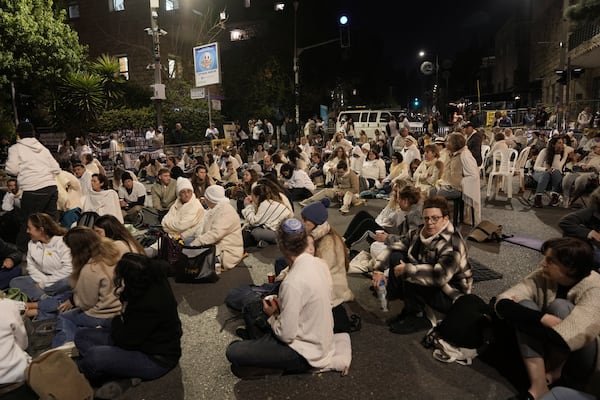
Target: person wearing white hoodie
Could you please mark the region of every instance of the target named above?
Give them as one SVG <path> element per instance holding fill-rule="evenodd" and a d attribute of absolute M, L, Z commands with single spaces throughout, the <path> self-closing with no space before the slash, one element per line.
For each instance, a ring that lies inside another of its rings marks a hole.
<path fill-rule="evenodd" d="M 26 222 L 29 215 L 38 212 L 43 212 L 57 220 L 57 211 L 58 191 L 55 178 L 61 171 L 60 167 L 47 148 L 36 139 L 34 127 L 30 122 L 22 122 L 16 127 L 19 138 L 16 143 L 9 148 L 8 158 L 5 166 L 6 172 L 10 175 L 16 176 L 23 193 L 21 201 L 21 221 L 19 234 L 17 238 L 17 246 L 24 252 L 27 248 L 27 243 Z"/>
<path fill-rule="evenodd" d="M 0 342 L 0 358 L 2 361 L 0 364 L 0 386 L 8 384 L 21 382 L 25 381 L 25 369 L 31 363 L 31 358 L 26 351 L 28 344 L 28 338 L 19 309 L 18 302 L 8 299 L 0 299 L 0 326 L 0 336 L 2 339 Z"/>

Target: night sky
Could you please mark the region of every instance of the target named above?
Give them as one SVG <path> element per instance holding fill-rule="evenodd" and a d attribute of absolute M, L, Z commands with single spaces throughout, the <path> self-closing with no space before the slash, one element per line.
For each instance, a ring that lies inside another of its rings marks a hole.
<path fill-rule="evenodd" d="M 336 43 L 305 51 L 300 58 L 302 84 L 331 88 L 338 82 L 356 86 L 361 94 L 355 101 L 372 104 L 379 99 L 385 104 L 384 96 L 404 103 L 433 85 L 417 71 L 424 60 L 418 57 L 418 52 L 423 49 L 429 55 L 424 58 L 434 62 L 437 53 L 441 66 L 446 59 L 455 69 L 451 80 L 473 80 L 471 72 L 464 77 L 460 77 L 456 70 L 461 68 L 461 62 L 479 65 L 482 56 L 493 55 L 494 34 L 510 16 L 514 7 L 523 6 L 529 0 L 461 0 L 457 1 L 351 0 L 300 0 L 298 11 L 298 47 L 304 47 L 339 37 L 338 17 L 343 13 L 350 17 L 351 45 L 350 49 L 341 49 Z M 242 8 L 243 0 L 231 0 L 236 7 L 229 8 L 232 21 L 266 19 L 271 21 L 266 46 L 279 42 L 279 50 L 288 50 L 290 59 L 293 47 L 293 3 L 288 0 L 284 12 L 274 12 L 272 0 L 251 0 L 251 8 Z M 456 92 L 469 90 L 457 88 Z"/>

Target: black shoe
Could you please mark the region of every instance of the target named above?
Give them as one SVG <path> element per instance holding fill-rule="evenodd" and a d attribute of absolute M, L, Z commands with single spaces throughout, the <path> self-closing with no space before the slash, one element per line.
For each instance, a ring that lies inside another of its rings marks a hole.
<path fill-rule="evenodd" d="M 244 340 L 250 340 L 250 336 L 246 328 L 241 327 L 236 329 L 235 334 L 239 337 Z"/>
<path fill-rule="evenodd" d="M 534 203 L 534 207 L 537 208 L 543 208 L 542 197 L 542 195 L 535 195 Z"/>
<path fill-rule="evenodd" d="M 556 193 L 552 193 L 551 198 L 550 204 L 549 205 L 553 207 L 557 206 L 559 203 L 559 195 Z"/>
<path fill-rule="evenodd" d="M 430 329 L 432 325 L 428 318 L 424 315 L 420 316 L 413 315 L 409 315 L 404 318 L 391 324 L 390 325 L 390 332 L 398 334 L 410 334 Z"/>
<path fill-rule="evenodd" d="M 284 371 L 280 369 L 268 368 L 249 366 L 238 366 L 232 364 L 231 369 L 232 373 L 238 378 L 247 380 L 254 379 L 259 379 L 263 378 L 267 376 L 281 376 Z"/>

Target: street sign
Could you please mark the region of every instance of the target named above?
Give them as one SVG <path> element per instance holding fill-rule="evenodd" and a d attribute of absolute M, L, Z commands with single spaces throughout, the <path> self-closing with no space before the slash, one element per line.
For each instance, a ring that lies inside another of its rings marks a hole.
<path fill-rule="evenodd" d="M 190 91 L 190 95 L 191 99 L 204 99 L 206 96 L 204 87 L 199 87 L 201 88 L 191 88 Z"/>
<path fill-rule="evenodd" d="M 194 60 L 195 82 L 195 87 L 201 87 L 220 83 L 220 65 L 218 47 L 217 42 L 203 46 L 195 47 L 193 48 Z"/>
<path fill-rule="evenodd" d="M 431 75 L 433 72 L 434 68 L 433 63 L 429 61 L 426 61 L 422 63 L 420 67 L 420 71 L 425 75 Z"/>

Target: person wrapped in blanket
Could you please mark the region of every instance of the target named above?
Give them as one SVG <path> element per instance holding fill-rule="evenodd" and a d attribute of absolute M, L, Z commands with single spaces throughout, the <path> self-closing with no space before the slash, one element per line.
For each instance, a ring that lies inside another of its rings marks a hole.
<path fill-rule="evenodd" d="M 530 381 L 530 387 L 518 398 L 529 399 L 541 399 L 549 390 L 549 386 L 559 379 L 570 386 L 583 387 L 600 366 L 598 362 L 598 343 L 600 339 L 600 275 L 593 270 L 593 250 L 589 243 L 576 237 L 553 238 L 543 243 L 541 250 L 543 257 L 538 268 L 517 284 L 499 295 L 495 304 L 496 314 L 514 327 L 525 367 Z"/>

